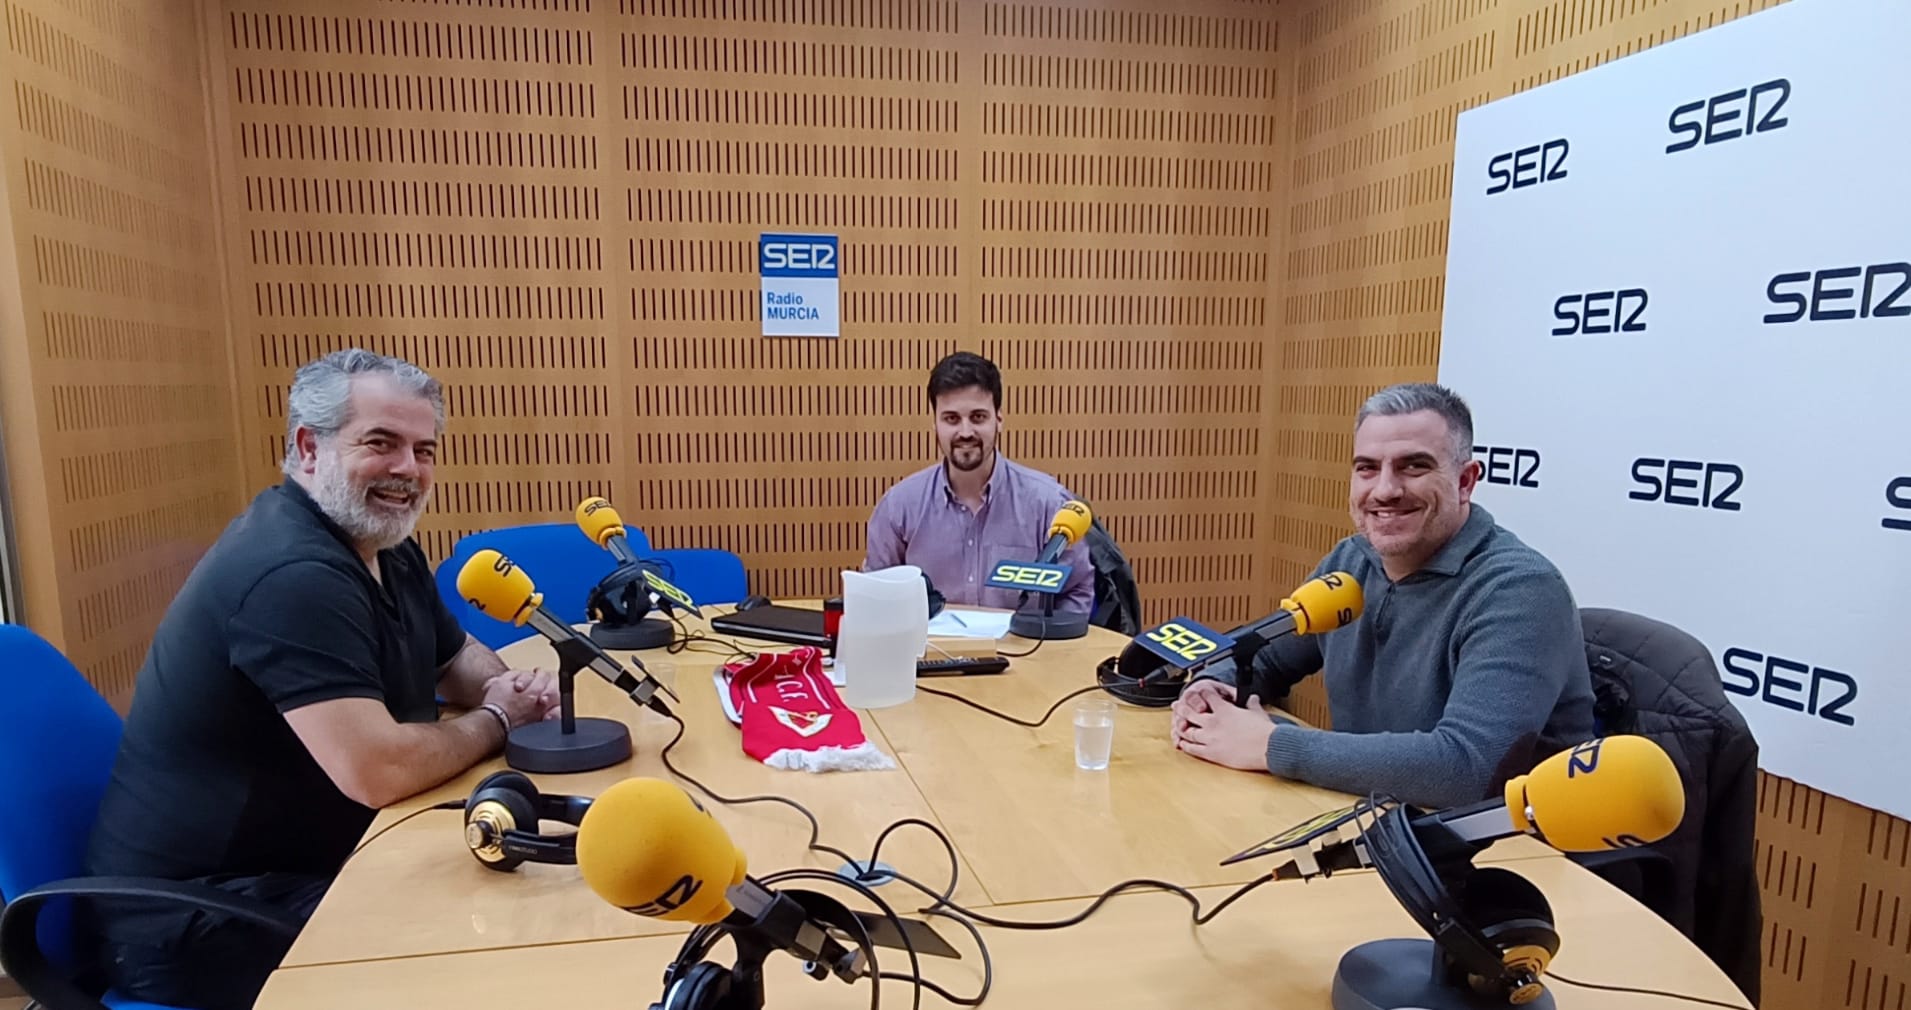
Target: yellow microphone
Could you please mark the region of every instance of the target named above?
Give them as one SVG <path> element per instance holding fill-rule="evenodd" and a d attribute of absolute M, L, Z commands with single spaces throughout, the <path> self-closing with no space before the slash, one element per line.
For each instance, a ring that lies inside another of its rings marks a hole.
<path fill-rule="evenodd" d="M 720 823 L 682 788 L 660 779 L 635 778 L 616 783 L 593 801 L 580 824 L 576 840 L 577 865 L 589 889 L 610 904 L 648 917 L 705 924 L 720 922 L 736 910 L 727 892 L 747 881 L 747 860 Z"/>
<path fill-rule="evenodd" d="M 1665 751 L 1649 739 L 1635 734 L 1596 738 L 1542 760 L 1528 773 L 1509 780 L 1500 796 L 1463 806 L 1419 814 L 1407 826 L 1422 843 L 1437 842 L 1445 849 L 1458 842 L 1478 848 L 1517 834 L 1531 835 L 1562 852 L 1593 852 L 1649 845 L 1670 836 L 1684 820 L 1685 800 L 1680 774 Z M 1305 879 L 1376 864 L 1368 829 L 1355 839 L 1314 844 L 1329 831 L 1362 815 L 1365 805 L 1357 804 L 1285 831 L 1274 839 L 1224 860 L 1222 865 L 1296 849 L 1306 852 L 1272 870 L 1275 880 Z"/>
<path fill-rule="evenodd" d="M 581 531 L 597 545 L 610 551 L 620 564 L 634 563 L 638 559 L 629 546 L 626 529 L 618 512 L 605 498 L 593 496 L 580 502 L 575 511 L 575 520 Z"/>
<path fill-rule="evenodd" d="M 1666 752 L 1647 737 L 1618 735 L 1588 741 L 1541 761 L 1530 773 L 1512 778 L 1504 788 L 1503 801 L 1512 829 L 1536 836 L 1554 848 L 1569 852 L 1591 852 L 1650 844 L 1669 836 L 1683 822 L 1685 795 L 1679 773 Z"/>
<path fill-rule="evenodd" d="M 1069 500 L 1060 507 L 1051 522 L 1048 539 L 1035 561 L 1038 564 L 1053 564 L 1065 550 L 1085 536 L 1092 524 L 1092 514 L 1085 504 L 1076 500 Z"/>
<path fill-rule="evenodd" d="M 575 519 L 581 531 L 593 542 L 611 552 L 621 566 L 640 563 L 628 542 L 628 532 L 615 508 L 603 497 L 589 497 L 580 502 L 575 511 Z M 702 617 L 700 609 L 685 591 L 664 579 L 651 564 L 642 564 L 642 578 L 649 589 L 653 605 L 681 608 Z"/>
<path fill-rule="evenodd" d="M 741 968 L 745 949 L 755 951 L 759 966 L 763 950 L 781 950 L 825 968 L 846 982 L 869 976 L 869 960 L 859 951 L 848 950 L 831 932 L 871 931 L 877 920 L 851 910 L 832 898 L 811 892 L 775 890 L 748 876 L 746 859 L 719 822 L 680 786 L 659 779 L 635 778 L 617 783 L 595 798 L 579 824 L 576 840 L 577 866 L 592 892 L 616 907 L 651 918 L 716 926 L 735 935 Z M 897 929 L 921 939 L 908 920 L 897 920 Z M 874 942 L 901 947 L 909 941 L 875 938 Z"/>
<path fill-rule="evenodd" d="M 459 570 L 456 582 L 459 593 L 471 607 L 497 620 L 517 626 L 528 625 L 557 645 L 559 658 L 574 658 L 638 703 L 668 717 L 673 714 L 656 692 L 667 689 L 646 671 L 640 679 L 628 672 L 591 640 L 574 632 L 570 625 L 546 609 L 529 573 L 496 549 L 484 548 L 474 553 Z M 632 656 L 632 661 L 642 671 L 642 663 Z"/>
<path fill-rule="evenodd" d="M 457 577 L 457 590 L 469 605 L 490 617 L 520 627 L 543 610 L 541 594 L 537 592 L 530 576 L 500 552 L 487 548 L 477 551 L 461 568 Z"/>
<path fill-rule="evenodd" d="M 1232 656 L 1242 666 L 1271 640 L 1291 634 L 1302 635 L 1327 633 L 1350 624 L 1360 616 L 1364 608 L 1364 594 L 1359 582 L 1348 572 L 1331 572 L 1309 579 L 1283 598 L 1273 614 L 1255 623 L 1234 629 L 1227 634 L 1235 641 L 1231 649 L 1216 656 Z M 1248 699 L 1247 684 L 1237 684 L 1234 701 L 1238 707 L 1245 707 Z"/>
<path fill-rule="evenodd" d="M 1358 581 L 1347 572 L 1333 572 L 1311 579 L 1295 589 L 1290 596 L 1280 601 L 1279 608 L 1293 619 L 1293 633 L 1302 635 L 1328 632 L 1351 624 L 1364 610 L 1364 593 Z"/>

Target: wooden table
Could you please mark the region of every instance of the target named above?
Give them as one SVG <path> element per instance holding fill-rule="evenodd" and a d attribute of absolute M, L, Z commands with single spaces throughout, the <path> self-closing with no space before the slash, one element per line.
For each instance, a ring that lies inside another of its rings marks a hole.
<path fill-rule="evenodd" d="M 1293 823 L 1352 800 L 1343 794 L 1210 765 L 1176 752 L 1167 740 L 1167 711 L 1120 706 L 1110 768 L 1088 773 L 1074 767 L 1071 701 L 1040 728 L 1018 727 L 945 698 L 920 693 L 908 704 L 861 713 L 870 740 L 898 760 L 897 771 L 814 774 L 769 770 L 741 753 L 739 732 L 724 718 L 710 677 L 721 656 L 653 651 L 636 654 L 648 665 L 671 663 L 687 729 L 672 762 L 725 795 L 776 793 L 804 802 L 822 822 L 822 840 L 861 856 L 884 826 L 904 816 L 929 820 L 951 834 L 960 858 L 957 901 L 1000 918 L 1066 918 L 1114 882 L 1147 876 L 1193 887 L 1206 907 L 1269 868 L 1265 860 L 1221 868 L 1218 860 Z M 564 996 L 565 1006 L 643 1007 L 659 997 L 661 976 L 688 927 L 624 913 L 595 897 L 570 867 L 528 864 L 509 874 L 483 868 L 464 849 L 458 812 L 425 812 L 383 834 L 350 861 L 260 999 L 260 1007 L 412 1006 Z M 1344 950 L 1368 938 L 1421 935 L 1371 871 L 1324 880 L 1266 885 L 1197 929 L 1183 900 L 1161 894 L 1124 894 L 1081 925 L 1051 933 L 984 928 L 995 960 L 995 987 L 987 1006 L 1157 1006 L 1161 1004 L 1326 1007 L 1334 965 Z M 1741 1003 L 1728 979 L 1698 950 L 1653 914 L 1536 841 L 1510 838 L 1489 849 L 1481 861 L 1511 864 L 1548 892 L 1566 940 L 1556 968 L 1589 981 L 1653 987 Z M 1085 640 L 1047 643 L 1000 675 L 921 682 L 1032 720 L 1067 692 L 1093 683 L 1095 666 L 1127 640 L 1094 628 Z M 586 674 L 577 681 L 580 713 L 622 719 L 632 726 L 637 754 L 622 766 L 577 776 L 532 776 L 545 791 L 591 795 L 628 776 L 669 777 L 656 754 L 676 728 Z M 841 860 L 804 849 L 809 826 L 786 806 L 712 806 L 758 874 L 797 865 L 837 869 Z M 772 959 L 769 996 L 774 1005 L 863 1006 L 868 990 L 802 978 L 790 957 Z M 949 856 L 927 832 L 908 828 L 884 843 L 881 860 L 934 886 L 947 880 Z M 963 960 L 925 959 L 927 977 L 972 995 L 982 977 L 971 939 L 955 924 L 930 919 L 965 955 Z M 463 796 L 501 760 L 380 813 L 371 833 L 424 806 Z M 1659 1000 L 1552 986 L 1562 1007 L 1660 1006 Z M 552 651 L 539 637 L 501 650 L 514 667 L 550 666 Z M 921 907 L 899 884 L 881 892 L 907 911 Z M 884 1001 L 908 999 L 907 988 L 885 982 Z M 901 952 L 884 952 L 884 970 L 907 968 Z M 1005 653 L 1031 645 L 1010 637 Z M 751 649 L 784 647 L 736 639 Z"/>

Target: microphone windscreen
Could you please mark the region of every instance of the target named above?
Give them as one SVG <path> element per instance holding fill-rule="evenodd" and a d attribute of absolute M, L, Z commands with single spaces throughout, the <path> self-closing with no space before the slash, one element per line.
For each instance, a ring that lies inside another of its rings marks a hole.
<path fill-rule="evenodd" d="M 717 923 L 733 911 L 726 890 L 744 881 L 748 864 L 723 827 L 681 787 L 658 778 L 633 778 L 619 782 L 594 799 L 580 823 L 576 839 L 577 863 L 582 877 L 593 892 L 611 904 L 648 917 L 705 924 Z"/>
<path fill-rule="evenodd" d="M 600 547 L 607 547 L 610 537 L 627 534 L 617 510 L 603 497 L 591 497 L 580 502 L 575 511 L 576 523 L 585 535 Z"/>
<path fill-rule="evenodd" d="M 471 606 L 490 617 L 514 625 L 521 625 L 542 602 L 531 577 L 513 562 L 495 549 L 485 548 L 474 553 L 459 570 L 456 583 L 459 593 Z"/>
<path fill-rule="evenodd" d="M 1092 516 L 1088 507 L 1080 501 L 1070 500 L 1059 508 L 1051 523 L 1050 536 L 1060 535 L 1065 536 L 1071 545 L 1079 541 L 1088 531 L 1092 524 Z"/>
<path fill-rule="evenodd" d="M 1289 597 L 1281 601 L 1280 608 L 1293 614 L 1296 634 L 1306 635 L 1331 631 L 1351 623 L 1360 616 L 1364 607 L 1363 591 L 1357 580 L 1347 572 L 1333 572 L 1311 579 L 1295 589 Z"/>
<path fill-rule="evenodd" d="M 1654 843 L 1671 834 L 1683 820 L 1685 797 L 1681 779 L 1668 754 L 1650 739 L 1635 735 L 1617 735 L 1592 740 L 1547 758 L 1526 775 L 1513 778 L 1505 786 L 1504 799 L 1515 828 L 1536 833 L 1553 848 L 1569 852 L 1592 852 Z"/>

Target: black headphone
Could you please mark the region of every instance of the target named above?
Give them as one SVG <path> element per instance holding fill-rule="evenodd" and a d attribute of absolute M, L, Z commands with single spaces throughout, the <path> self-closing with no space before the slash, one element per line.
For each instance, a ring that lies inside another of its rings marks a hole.
<path fill-rule="evenodd" d="M 537 824 L 544 819 L 579 826 L 592 801 L 584 796 L 542 794 L 526 776 L 514 771 L 493 773 L 480 782 L 464 805 L 464 836 L 467 847 L 482 864 L 494 870 L 511 871 L 524 862 L 576 864 L 575 834 L 540 835 Z"/>
<path fill-rule="evenodd" d="M 640 560 L 619 566 L 597 583 L 588 593 L 586 607 L 588 615 L 598 621 L 620 625 L 630 624 L 642 619 L 651 611 L 650 590 L 643 577 L 646 571 L 657 570 L 652 563 Z"/>
<path fill-rule="evenodd" d="M 647 558 L 621 565 L 597 583 L 587 595 L 586 613 L 595 623 L 589 633 L 592 640 L 604 648 L 634 651 L 668 646 L 675 637 L 675 629 L 667 619 L 645 620 L 652 611 L 651 589 L 644 577 L 647 572 L 667 578 L 659 562 Z"/>
<path fill-rule="evenodd" d="M 733 975 L 731 970 L 714 962 L 699 961 L 686 966 L 680 977 L 673 971 L 667 973 L 663 1000 L 651 1005 L 653 1010 L 716 1010 L 730 997 Z"/>
<path fill-rule="evenodd" d="M 729 924 L 722 922 L 694 927 L 665 971 L 663 998 L 649 1006 L 649 1010 L 727 1010 L 735 1000 L 760 1010 L 763 963 L 772 950 L 745 934 L 735 933 Z M 786 890 L 781 893 L 795 900 L 814 922 L 829 925 L 849 936 L 866 963 L 874 964 L 874 940 L 858 915 L 836 898 L 809 890 Z M 705 959 L 724 936 L 732 936 L 738 962 L 732 967 Z M 806 966 L 806 973 L 819 980 L 827 976 L 827 968 Z M 763 883 L 775 882 L 782 874 L 772 874 Z M 873 985 L 881 982 L 871 977 Z"/>
<path fill-rule="evenodd" d="M 1445 875 L 1436 868 L 1410 823 L 1410 810 L 1402 804 L 1384 814 L 1362 835 L 1376 871 L 1400 903 L 1435 942 L 1449 983 L 1520 1006 L 1538 998 L 1546 991 L 1540 980 L 1561 945 L 1548 901 L 1536 885 L 1518 874 L 1500 867 L 1473 867 L 1470 854 L 1452 863 Z"/>
<path fill-rule="evenodd" d="M 1186 685 L 1186 674 L 1137 642 L 1131 641 L 1118 655 L 1107 658 L 1099 664 L 1096 674 L 1098 684 L 1109 694 L 1121 701 L 1141 707 L 1162 708 L 1172 706 Z M 1157 671 L 1168 671 L 1172 676 L 1150 683 L 1142 684 L 1142 678 Z"/>

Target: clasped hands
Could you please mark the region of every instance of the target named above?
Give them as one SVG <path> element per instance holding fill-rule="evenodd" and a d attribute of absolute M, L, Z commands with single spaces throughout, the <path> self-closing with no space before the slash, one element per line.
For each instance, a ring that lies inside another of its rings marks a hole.
<path fill-rule="evenodd" d="M 541 670 L 508 670 L 485 681 L 482 703 L 496 703 L 504 709 L 513 727 L 559 718 L 561 712 L 557 678 L 552 672 Z"/>
<path fill-rule="evenodd" d="M 1172 739 L 1177 749 L 1212 763 L 1243 770 L 1265 770 L 1267 766 L 1267 747 L 1276 725 L 1263 709 L 1258 696 L 1250 695 L 1244 707 L 1235 705 L 1236 689 L 1215 679 L 1200 679 L 1186 688 L 1172 706 Z"/>

